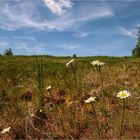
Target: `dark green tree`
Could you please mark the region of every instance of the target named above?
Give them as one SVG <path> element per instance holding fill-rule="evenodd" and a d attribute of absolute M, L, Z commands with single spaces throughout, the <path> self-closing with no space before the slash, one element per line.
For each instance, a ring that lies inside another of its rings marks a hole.
<path fill-rule="evenodd" d="M 12 56 L 13 54 L 12 49 L 10 48 L 7 49 L 6 48 L 3 54 L 7 56 Z"/>
<path fill-rule="evenodd" d="M 132 55 L 136 57 L 140 57 L 140 27 L 138 30 L 138 41 L 135 48 L 132 50 Z"/>
<path fill-rule="evenodd" d="M 75 54 L 73 54 L 73 57 L 76 58 L 78 56 Z"/>

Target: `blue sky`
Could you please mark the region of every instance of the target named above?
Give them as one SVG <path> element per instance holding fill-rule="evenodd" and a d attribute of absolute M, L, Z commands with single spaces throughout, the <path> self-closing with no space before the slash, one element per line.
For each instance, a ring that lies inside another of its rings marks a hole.
<path fill-rule="evenodd" d="M 14 54 L 31 55 L 35 53 L 38 54 L 47 54 L 51 55 L 64 56 L 76 54 L 79 56 L 98 55 L 120 56 L 131 55 L 131 50 L 135 47 L 137 40 L 137 29 L 140 25 L 140 0 L 75 0 L 0 0 L 0 54 L 7 48 L 12 48 Z"/>

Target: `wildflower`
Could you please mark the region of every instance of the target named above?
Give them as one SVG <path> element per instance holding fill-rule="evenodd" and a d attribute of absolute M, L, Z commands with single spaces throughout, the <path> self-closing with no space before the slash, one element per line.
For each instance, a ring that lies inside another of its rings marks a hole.
<path fill-rule="evenodd" d="M 39 110 L 39 112 L 43 112 L 43 110 Z"/>
<path fill-rule="evenodd" d="M 95 102 L 96 97 L 89 97 L 86 101 L 85 99 L 85 103 Z"/>
<path fill-rule="evenodd" d="M 11 127 L 9 127 L 4 129 L 0 132 L 3 134 L 6 133 L 10 131 Z"/>
<path fill-rule="evenodd" d="M 117 93 L 117 97 L 121 97 L 119 98 L 123 99 L 130 96 L 131 94 L 126 90 L 122 90 L 124 91 L 121 91 Z"/>
<path fill-rule="evenodd" d="M 52 86 L 51 88 L 51 85 L 46 88 L 48 91 L 51 90 Z"/>
<path fill-rule="evenodd" d="M 35 116 L 34 113 L 31 113 L 31 117 L 34 117 Z"/>
<path fill-rule="evenodd" d="M 66 62 L 66 66 L 70 65 L 73 61 L 74 63 L 74 59 L 71 59 L 67 64 Z"/>
<path fill-rule="evenodd" d="M 105 63 L 98 60 L 94 60 L 96 61 L 92 61 L 91 64 L 97 66 L 103 66 Z"/>

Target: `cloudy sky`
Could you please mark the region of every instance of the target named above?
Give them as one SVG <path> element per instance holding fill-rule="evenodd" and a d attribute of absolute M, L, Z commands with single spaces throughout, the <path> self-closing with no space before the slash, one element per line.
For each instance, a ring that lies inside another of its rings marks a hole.
<path fill-rule="evenodd" d="M 35 53 L 38 54 L 61 55 L 69 55 L 76 54 L 80 56 L 95 55 L 103 55 L 116 56 L 131 55 L 131 50 L 135 47 L 137 40 L 137 29 L 140 24 L 140 0 L 0 0 L 0 53 L 2 53 L 5 48 L 11 48 L 15 54 L 30 55 Z"/>

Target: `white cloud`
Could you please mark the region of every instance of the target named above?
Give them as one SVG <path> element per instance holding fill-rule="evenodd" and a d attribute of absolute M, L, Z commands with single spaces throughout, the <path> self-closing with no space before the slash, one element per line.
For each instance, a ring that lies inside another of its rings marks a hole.
<path fill-rule="evenodd" d="M 5 52 L 3 51 L 7 48 L 10 48 L 14 51 L 12 52 L 16 52 L 16 54 L 25 54 L 34 55 L 34 53 L 38 54 L 42 54 L 45 53 L 45 52 L 47 48 L 45 47 L 47 47 L 46 43 L 36 42 L 38 41 L 32 40 L 28 41 L 18 40 L 18 39 L 13 37 L 12 39 L 10 38 L 1 38 L 0 36 L 0 52 Z"/>
<path fill-rule="evenodd" d="M 13 36 L 14 39 L 24 40 L 35 41 L 35 38 L 34 37 L 26 36 Z"/>
<path fill-rule="evenodd" d="M 65 13 L 66 9 L 67 8 L 71 8 L 73 3 L 69 0 L 57 0 L 59 1 L 53 0 L 43 0 L 45 4 L 51 11 L 51 12 L 56 14 L 61 15 L 64 13 Z"/>
<path fill-rule="evenodd" d="M 81 38 L 88 37 L 86 36 L 92 35 L 97 32 L 91 31 L 75 31 L 73 35 L 76 37 Z"/>
<path fill-rule="evenodd" d="M 107 6 L 102 4 L 103 5 L 98 6 L 93 4 L 89 5 L 84 5 L 83 3 L 80 7 L 76 7 L 69 11 L 70 12 L 64 12 L 65 10 L 66 8 L 70 8 L 72 4 L 71 4 L 70 0 L 60 0 L 58 1 L 53 3 L 59 3 L 61 10 L 60 11 L 65 13 L 60 16 L 55 17 L 51 16 L 54 18 L 49 19 L 44 16 L 42 16 L 42 11 L 38 6 L 38 5 L 33 2 L 19 1 L 15 2 L 14 6 L 6 2 L 0 5 L 0 28 L 6 30 L 26 29 L 28 29 L 33 28 L 33 29 L 50 31 L 54 30 L 63 31 L 67 30 L 68 31 L 74 30 L 83 24 L 89 21 L 107 17 L 115 15 L 114 14 Z M 49 2 L 51 3 L 50 1 L 53 1 L 53 0 L 49 0 Z M 48 1 L 48 0 L 45 0 L 43 1 Z"/>
<path fill-rule="evenodd" d="M 15 49 L 17 53 L 22 54 L 29 54 L 33 55 L 34 53 L 37 54 L 43 54 L 44 53 L 46 48 L 46 44 L 37 42 L 32 41 L 34 42 L 26 42 L 19 40 L 14 40 L 13 43 L 14 51 Z"/>
<path fill-rule="evenodd" d="M 6 49 L 4 48 L 9 48 L 9 43 L 8 43 L 4 41 L 0 41 L 0 51 Z"/>
<path fill-rule="evenodd" d="M 61 49 L 59 48 L 69 50 L 74 50 L 82 47 L 80 46 L 82 45 L 75 44 L 71 44 L 67 43 L 65 44 L 61 44 L 57 46 L 57 48 Z"/>
<path fill-rule="evenodd" d="M 115 14 L 107 7 L 94 7 L 94 5 L 89 7 L 84 5 L 82 5 L 80 9 L 76 9 L 74 10 L 70 13 L 64 14 L 64 15 L 49 22 L 50 26 L 51 24 L 51 29 L 56 30 L 62 31 L 67 30 L 71 31 L 76 29 L 77 28 L 81 25 L 89 21 L 96 20 L 102 18 L 113 16 Z M 92 11 L 94 12 L 91 12 Z"/>
<path fill-rule="evenodd" d="M 119 27 L 121 26 L 117 27 L 118 30 L 119 28 L 119 33 L 124 36 L 130 37 L 133 38 L 131 37 L 136 37 L 136 30 L 132 29 L 134 30 L 129 30 L 123 27 Z"/>
<path fill-rule="evenodd" d="M 38 10 L 38 5 L 33 2 L 23 1 L 18 1 L 13 5 L 12 5 L 7 2 L 6 2 L 1 5 L 0 6 L 0 28 L 6 30 L 24 29 L 27 28 L 25 29 L 33 28 L 39 30 L 46 30 L 47 28 L 51 28 L 51 26 L 45 19 L 43 20 L 40 19 L 41 15 L 39 14 L 41 14 Z"/>
<path fill-rule="evenodd" d="M 14 50 L 15 48 L 16 52 L 28 54 L 34 55 L 32 54 L 40 54 L 44 53 L 45 48 L 39 45 L 38 46 L 30 47 L 28 43 L 20 42 L 18 42 L 15 47 Z"/>

